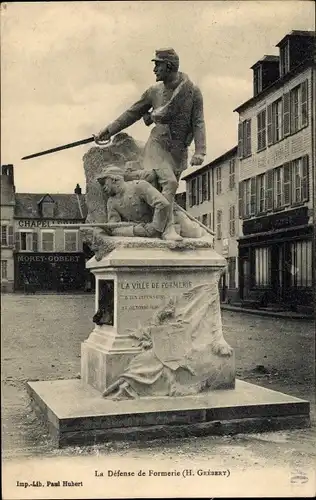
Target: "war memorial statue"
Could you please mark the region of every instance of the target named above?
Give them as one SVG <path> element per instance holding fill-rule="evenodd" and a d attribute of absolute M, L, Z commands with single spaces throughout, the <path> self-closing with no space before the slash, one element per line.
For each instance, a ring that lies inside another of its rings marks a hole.
<path fill-rule="evenodd" d="M 173 49 L 161 49 L 156 51 L 154 61 L 154 72 L 158 83 L 146 90 L 138 101 L 96 136 L 96 142 L 108 141 L 111 137 L 139 120 L 143 118 L 146 125 L 155 125 L 146 144 L 143 159 L 144 169 L 148 171 L 155 170 L 161 191 L 170 204 L 168 223 L 162 237 L 169 240 L 180 240 L 179 236 L 174 229 L 173 212 L 173 203 L 181 173 L 187 168 L 188 154 L 188 147 L 194 139 L 195 153 L 191 160 L 191 165 L 199 166 L 203 163 L 206 152 L 205 129 L 203 110 L 203 101 L 200 89 L 191 82 L 187 75 L 179 71 L 179 57 Z"/>
<path fill-rule="evenodd" d="M 83 157 L 86 187 L 87 218 L 79 229 L 95 254 L 85 265 L 96 277 L 94 329 L 81 345 L 81 379 L 29 382 L 28 389 L 35 406 L 48 422 L 51 434 L 56 438 L 59 446 L 119 439 L 147 439 L 165 436 L 177 437 L 196 435 L 267 430 L 309 425 L 309 407 L 307 402 L 236 380 L 234 351 L 223 337 L 218 285 L 220 276 L 226 267 L 226 260 L 214 251 L 214 233 L 175 203 L 175 195 L 181 173 L 187 166 L 189 145 L 193 139 L 196 147 L 190 165 L 201 165 L 206 155 L 202 92 L 179 69 L 179 58 L 173 49 L 160 49 L 153 60 L 157 84 L 149 88 L 135 104 L 97 135 L 73 144 L 97 142 Z M 154 125 L 145 147 L 122 130 L 141 118 L 147 126 Z M 39 153 L 34 156 L 74 146 L 67 145 Z"/>

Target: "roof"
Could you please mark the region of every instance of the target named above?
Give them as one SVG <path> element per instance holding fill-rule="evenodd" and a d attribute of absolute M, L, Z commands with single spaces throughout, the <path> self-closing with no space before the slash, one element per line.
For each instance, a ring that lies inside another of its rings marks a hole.
<path fill-rule="evenodd" d="M 264 55 L 261 59 L 256 62 L 251 68 L 252 69 L 260 63 L 265 62 L 279 62 L 279 56 L 275 55 Z"/>
<path fill-rule="evenodd" d="M 196 173 L 200 174 L 204 172 L 210 168 L 212 168 L 216 166 L 227 159 L 232 157 L 236 155 L 238 147 L 237 148 L 237 145 L 232 148 L 210 162 L 202 166 L 198 167 L 193 170 L 191 169 L 186 169 L 190 171 L 189 172 L 181 177 L 182 180 L 186 180 L 193 177 Z"/>
<path fill-rule="evenodd" d="M 276 89 L 282 86 L 293 77 L 306 69 L 314 64 L 312 56 L 307 58 L 307 59 L 287 73 L 282 77 L 276 80 L 258 94 L 252 97 L 234 109 L 234 112 L 238 112 L 242 111 L 251 105 L 259 101 L 271 91 Z"/>
<path fill-rule="evenodd" d="M 277 48 L 278 47 L 283 44 L 286 40 L 288 38 L 292 36 L 298 36 L 315 37 L 316 33 L 315 31 L 310 31 L 296 30 L 292 30 L 292 31 L 284 36 L 281 41 L 276 44 Z"/>
<path fill-rule="evenodd" d="M 16 193 L 15 198 L 16 198 L 15 211 L 15 218 L 39 218 L 40 216 L 37 204 L 47 197 L 51 198 L 55 203 L 55 207 L 53 219 L 74 220 L 80 220 L 85 219 L 87 212 L 84 195 L 68 194 L 54 194 L 24 193 Z"/>

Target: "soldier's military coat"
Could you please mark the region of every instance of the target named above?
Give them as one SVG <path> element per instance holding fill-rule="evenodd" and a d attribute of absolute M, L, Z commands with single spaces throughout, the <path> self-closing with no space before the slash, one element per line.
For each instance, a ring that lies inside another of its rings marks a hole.
<path fill-rule="evenodd" d="M 187 166 L 187 149 L 193 139 L 195 144 L 195 154 L 206 155 L 205 128 L 203 110 L 203 99 L 200 89 L 190 81 L 185 74 L 179 72 L 177 81 L 172 84 L 157 83 L 144 92 L 140 99 L 117 119 L 108 126 L 109 132 L 113 135 L 128 127 L 152 111 L 152 120 L 155 124 L 145 148 L 144 159 L 144 167 L 149 170 L 155 169 L 157 164 L 165 162 L 170 164 L 175 175 L 179 179 L 181 173 Z"/>

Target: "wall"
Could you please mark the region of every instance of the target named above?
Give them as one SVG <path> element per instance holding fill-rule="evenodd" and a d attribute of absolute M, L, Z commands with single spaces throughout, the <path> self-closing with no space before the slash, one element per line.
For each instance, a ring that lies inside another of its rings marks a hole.
<path fill-rule="evenodd" d="M 312 69 L 308 68 L 287 82 L 282 87 L 272 91 L 254 104 L 240 113 L 240 122 L 251 118 L 251 149 L 252 153 L 250 157 L 240 160 L 240 181 L 265 172 L 273 168 L 300 157 L 306 154 L 310 155 L 310 165 L 309 172 L 310 180 L 309 184 L 310 188 L 310 199 L 309 206 L 312 206 L 312 161 L 312 112 L 315 117 L 315 109 L 312 103 Z M 286 93 L 306 80 L 308 80 L 308 114 L 309 118 L 307 126 L 294 134 L 286 137 L 277 143 L 267 147 L 263 151 L 257 152 L 257 114 Z"/>

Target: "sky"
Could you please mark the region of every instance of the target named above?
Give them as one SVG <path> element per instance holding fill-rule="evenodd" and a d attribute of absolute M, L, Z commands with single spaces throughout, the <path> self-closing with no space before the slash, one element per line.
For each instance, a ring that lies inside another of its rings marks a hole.
<path fill-rule="evenodd" d="M 180 67 L 202 91 L 207 135 L 207 161 L 211 161 L 237 144 L 238 114 L 232 110 L 252 96 L 252 72 L 249 68 L 265 54 L 278 54 L 277 43 L 292 30 L 314 30 L 314 1 L 258 1 L 144 1 L 107 1 L 10 3 L 1 5 L 1 164 L 14 163 L 16 192 L 28 192 L 71 193 L 78 182 L 85 189 L 82 157 L 91 145 L 80 147 L 21 162 L 23 156 L 91 136 L 107 125 L 136 100 L 154 81 L 152 57 L 157 48 L 172 47 L 179 53 Z M 137 140 L 146 141 L 150 131 L 141 121 L 126 130 Z"/>

